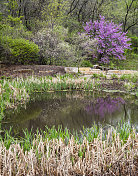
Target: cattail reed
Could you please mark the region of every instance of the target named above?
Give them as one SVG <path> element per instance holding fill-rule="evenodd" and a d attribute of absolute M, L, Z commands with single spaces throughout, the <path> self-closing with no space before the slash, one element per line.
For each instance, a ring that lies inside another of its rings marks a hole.
<path fill-rule="evenodd" d="M 97 136 L 90 141 L 84 136 L 81 142 L 75 138 L 76 137 L 70 134 L 67 144 L 66 139 L 68 134 L 63 130 L 52 128 L 53 129 L 48 129 L 40 134 L 38 131 L 36 135 L 33 135 L 26 131 L 26 136 L 23 140 L 15 139 L 11 137 L 7 134 L 8 138 L 1 138 L 0 145 L 0 176 L 11 175 L 60 175 L 95 175 L 119 175 L 124 176 L 137 174 L 138 158 L 138 135 L 133 128 L 131 132 L 128 137 L 124 140 L 117 131 L 119 129 L 109 129 L 107 132 L 107 137 L 103 140 L 102 133 L 102 129 L 100 129 Z M 12 140 L 9 145 L 7 140 Z M 29 143 L 26 142 L 29 141 Z"/>

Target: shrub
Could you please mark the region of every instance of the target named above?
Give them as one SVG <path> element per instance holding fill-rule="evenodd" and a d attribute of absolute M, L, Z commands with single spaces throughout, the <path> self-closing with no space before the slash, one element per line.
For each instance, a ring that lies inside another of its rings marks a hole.
<path fill-rule="evenodd" d="M 78 34 L 69 34 L 67 38 L 65 39 L 70 45 L 74 45 L 73 46 L 78 53 L 79 53 L 79 57 L 81 57 L 80 61 L 81 60 L 82 61 L 81 65 L 84 66 L 82 65 L 86 66 L 85 65 L 87 66 L 86 62 L 87 63 L 89 62 L 88 66 L 90 64 L 91 66 L 91 61 L 94 65 L 94 61 L 93 63 L 94 60 L 92 60 L 92 55 L 94 55 L 96 51 L 96 41 L 95 39 L 91 39 L 84 33 L 79 34 L 81 33 Z M 82 63 L 85 62 L 84 64 Z"/>
<path fill-rule="evenodd" d="M 65 29 L 63 36 L 60 29 L 54 29 L 54 31 L 50 29 L 45 29 L 40 31 L 34 36 L 36 37 L 32 40 L 39 46 L 40 50 L 40 55 L 39 60 L 40 64 L 48 64 L 53 65 L 51 64 L 62 65 L 73 65 L 77 64 L 77 52 L 75 46 L 70 44 L 70 43 L 65 41 L 65 39 L 67 32 Z"/>
<path fill-rule="evenodd" d="M 78 37 L 76 37 L 76 42 L 75 44 L 80 47 L 78 48 L 81 50 L 83 58 L 91 60 L 92 57 L 90 56 L 95 55 L 96 50 L 96 46 L 97 42 L 96 39 L 89 38 L 85 33 L 82 33 L 81 35 L 80 33 Z"/>
<path fill-rule="evenodd" d="M 126 58 L 123 56 L 124 52 L 125 49 L 129 49 L 131 44 L 129 43 L 127 43 L 130 39 L 127 38 L 126 33 L 123 33 L 121 27 L 121 25 L 117 25 L 112 22 L 106 21 L 105 22 L 105 18 L 100 16 L 100 20 L 93 23 L 92 22 L 92 21 L 86 23 L 86 26 L 84 26 L 84 29 L 86 33 L 89 37 L 97 40 L 97 47 L 96 45 L 97 51 L 97 55 L 92 55 L 95 57 L 97 57 L 99 62 L 104 63 L 109 63 L 113 58 L 121 60 Z"/>
<path fill-rule="evenodd" d="M 88 60 L 83 60 L 81 64 L 82 67 L 93 67 L 92 63 Z"/>
<path fill-rule="evenodd" d="M 32 42 L 31 42 L 28 40 L 20 38 L 18 39 L 13 39 L 12 37 L 0 36 L 0 43 L 3 49 L 2 55 L 3 59 L 4 62 L 12 64 L 18 63 L 19 64 L 27 64 L 32 63 L 37 61 L 38 54 L 39 50 L 38 46 Z"/>
<path fill-rule="evenodd" d="M 135 35 L 130 35 L 129 33 L 128 37 L 129 36 L 131 40 L 131 44 L 133 44 L 131 46 L 132 50 L 131 51 L 129 50 L 126 51 L 129 52 L 133 53 L 138 54 L 138 37 Z"/>
<path fill-rule="evenodd" d="M 29 41 L 33 36 L 32 32 L 28 32 L 23 25 L 20 17 L 15 18 L 11 16 L 6 17 L 8 18 L 3 18 L 3 19 L 0 23 L 0 60 L 1 60 L 6 63 L 13 64 L 17 63 L 18 64 L 27 64 L 36 61 L 38 53 L 39 50 L 37 45 L 36 45 L 32 42 Z"/>

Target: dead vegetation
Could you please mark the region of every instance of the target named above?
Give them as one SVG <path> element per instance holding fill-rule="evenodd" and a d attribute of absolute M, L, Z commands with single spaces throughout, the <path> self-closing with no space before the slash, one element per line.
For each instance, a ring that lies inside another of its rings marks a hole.
<path fill-rule="evenodd" d="M 89 142 L 85 137 L 81 144 L 76 141 L 72 135 L 67 143 L 60 138 L 58 139 L 44 139 L 41 135 L 37 135 L 34 139 L 32 143 L 31 149 L 29 151 L 25 151 L 17 141 L 15 144 L 10 145 L 9 149 L 6 149 L 4 142 L 0 142 L 0 175 L 3 176 L 32 176 L 37 175 L 62 176 L 72 176 L 70 175 L 79 176 L 83 175 L 88 176 L 104 176 L 102 175 L 126 176 L 128 175 L 135 176 L 137 175 L 138 165 L 138 134 L 134 133 L 128 137 L 127 141 L 124 144 L 116 132 L 111 138 L 111 131 L 109 130 L 106 140 L 102 141 L 102 131 L 99 137 L 94 139 L 93 142 Z"/>

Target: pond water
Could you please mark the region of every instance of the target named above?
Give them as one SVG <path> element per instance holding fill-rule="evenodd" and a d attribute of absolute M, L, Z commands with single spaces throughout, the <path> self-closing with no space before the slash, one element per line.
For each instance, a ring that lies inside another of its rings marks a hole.
<path fill-rule="evenodd" d="M 60 125 L 64 128 L 66 127 L 72 131 L 73 129 L 78 131 L 83 129 L 83 127 L 91 127 L 93 123 L 104 126 L 105 127 L 110 125 L 115 126 L 123 120 L 124 121 L 129 122 L 136 127 L 138 131 L 138 100 L 136 96 L 131 96 L 127 94 L 115 93 L 108 93 L 102 92 L 100 93 L 94 92 L 74 91 L 68 92 L 63 91 L 61 92 L 37 93 L 31 96 L 31 100 L 27 103 L 25 107 L 20 107 L 15 110 L 9 110 L 5 112 L 5 118 L 2 122 L 2 129 L 10 129 L 11 125 L 14 133 L 22 136 L 23 132 L 21 130 L 27 128 L 30 132 L 31 128 L 34 132 L 38 128 L 45 129 L 45 126 L 52 127 L 54 124 L 56 128 Z"/>

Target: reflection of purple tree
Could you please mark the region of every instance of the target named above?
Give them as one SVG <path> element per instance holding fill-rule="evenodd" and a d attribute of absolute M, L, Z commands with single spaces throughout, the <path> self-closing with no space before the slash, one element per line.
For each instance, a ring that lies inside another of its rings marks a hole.
<path fill-rule="evenodd" d="M 113 98 L 112 98 L 109 96 L 105 98 L 99 98 L 95 100 L 96 101 L 90 103 L 90 104 L 85 107 L 86 112 L 89 114 L 99 115 L 99 116 L 103 118 L 107 113 L 110 114 L 114 113 L 114 112 L 119 110 L 122 104 L 125 104 L 125 102 L 121 97 Z"/>

